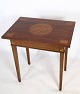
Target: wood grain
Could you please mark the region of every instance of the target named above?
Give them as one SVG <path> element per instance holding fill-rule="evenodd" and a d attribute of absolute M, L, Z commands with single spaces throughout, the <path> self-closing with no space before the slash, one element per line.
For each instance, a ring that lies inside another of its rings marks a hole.
<path fill-rule="evenodd" d="M 61 45 L 66 47 L 70 47 L 72 37 L 75 24 L 76 23 L 72 21 L 68 21 L 52 20 L 44 19 L 34 18 L 20 17 L 7 31 L 2 37 L 2 38 L 7 39 L 15 39 L 25 41 L 29 41 L 42 42 L 52 44 L 56 44 L 60 46 L 61 46 Z M 14 33 L 14 36 L 10 35 L 12 36 L 6 36 L 10 34 L 9 33 Z M 36 24 L 36 28 L 34 28 L 35 26 Z"/>

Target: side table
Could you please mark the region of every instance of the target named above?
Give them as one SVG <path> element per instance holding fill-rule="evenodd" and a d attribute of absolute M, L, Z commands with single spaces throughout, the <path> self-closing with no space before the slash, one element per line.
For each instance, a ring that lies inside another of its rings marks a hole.
<path fill-rule="evenodd" d="M 30 65 L 30 59 L 29 52 L 29 48 L 39 49 L 44 50 L 56 52 L 60 53 L 60 77 L 59 86 L 59 90 L 62 90 L 62 84 L 63 68 L 63 58 L 65 62 L 64 67 L 65 72 L 66 70 L 67 62 L 67 58 L 68 48 L 70 48 L 71 41 L 74 29 L 75 24 L 76 23 L 72 21 L 68 21 L 52 20 L 46 19 L 34 18 L 20 17 L 7 31 L 2 37 L 4 39 L 8 39 L 10 40 L 13 53 L 15 65 L 18 79 L 19 82 L 21 82 L 20 70 L 19 68 L 18 57 L 17 50 L 17 46 L 25 47 L 26 49 L 27 56 L 28 60 L 28 64 Z"/>

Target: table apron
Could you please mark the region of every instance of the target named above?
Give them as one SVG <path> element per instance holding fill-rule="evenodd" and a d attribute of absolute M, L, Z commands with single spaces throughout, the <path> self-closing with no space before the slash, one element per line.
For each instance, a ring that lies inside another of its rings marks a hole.
<path fill-rule="evenodd" d="M 16 40 L 9 40 L 11 41 L 11 45 L 19 46 L 22 47 L 31 48 L 43 50 L 57 52 L 65 52 L 65 47 L 57 45 L 45 43 L 36 42 L 32 41 L 28 41 Z"/>

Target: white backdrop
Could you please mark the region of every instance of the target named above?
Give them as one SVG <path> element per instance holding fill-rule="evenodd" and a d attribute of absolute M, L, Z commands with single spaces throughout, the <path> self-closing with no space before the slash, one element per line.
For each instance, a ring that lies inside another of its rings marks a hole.
<path fill-rule="evenodd" d="M 79 47 L 80 49 L 80 41 L 79 43 L 80 37 L 80 1 L 78 0 L 0 0 L 0 38 L 4 32 L 8 30 L 8 29 L 20 16 L 27 17 L 44 18 L 62 20 L 75 21 L 76 23 L 72 40 L 71 46 L 69 50 L 68 57 L 68 68 L 67 72 L 64 72 L 63 83 L 63 91 L 59 92 L 58 90 L 59 68 L 59 54 L 55 53 L 42 51 L 30 49 L 31 61 L 31 66 L 28 66 L 26 62 L 26 58 L 25 49 L 23 48 L 18 48 L 19 58 L 20 65 L 22 77 L 22 83 L 18 83 L 13 59 L 13 58 L 9 40 L 4 40 L 0 39 L 0 94 L 26 94 L 24 93 L 29 94 L 59 94 L 80 94 L 80 52 Z"/>

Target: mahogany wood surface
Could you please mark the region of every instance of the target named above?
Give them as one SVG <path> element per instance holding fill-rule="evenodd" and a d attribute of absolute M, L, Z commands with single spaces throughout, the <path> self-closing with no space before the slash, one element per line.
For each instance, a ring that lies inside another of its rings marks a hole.
<path fill-rule="evenodd" d="M 2 38 L 7 39 L 14 39 L 26 41 L 30 41 L 41 42 L 45 43 L 56 44 L 61 46 L 61 45 L 66 47 L 70 47 L 72 36 L 75 24 L 75 22 L 70 21 L 66 21 L 52 20 L 44 19 L 34 18 L 20 17 L 8 30 L 2 37 Z M 47 30 L 48 28 L 48 32 Z M 45 33 L 46 32 L 48 33 Z"/>

